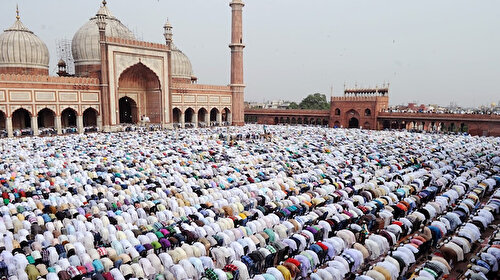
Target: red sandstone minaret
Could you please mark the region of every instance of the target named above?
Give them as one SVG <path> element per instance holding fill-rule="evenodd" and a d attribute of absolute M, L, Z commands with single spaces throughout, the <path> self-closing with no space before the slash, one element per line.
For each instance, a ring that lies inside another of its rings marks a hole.
<path fill-rule="evenodd" d="M 243 50 L 245 46 L 243 43 L 242 18 L 242 11 L 245 4 L 240 0 L 232 0 L 230 6 L 232 9 L 232 37 L 230 46 L 231 50 L 231 84 L 230 84 L 232 95 L 232 124 L 240 126 L 244 124 L 244 88 L 245 88 L 243 76 Z"/>

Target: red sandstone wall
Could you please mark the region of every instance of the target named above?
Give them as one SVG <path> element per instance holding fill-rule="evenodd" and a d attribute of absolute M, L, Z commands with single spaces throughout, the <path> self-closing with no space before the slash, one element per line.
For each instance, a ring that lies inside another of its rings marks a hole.
<path fill-rule="evenodd" d="M 75 65 L 75 75 L 81 77 L 88 77 L 100 79 L 100 74 L 101 68 L 100 64 L 96 64 L 98 65 Z"/>
<path fill-rule="evenodd" d="M 289 109 L 291 110 L 285 109 L 245 109 L 245 114 L 258 115 L 282 116 L 293 116 L 297 117 L 301 116 L 302 117 L 306 116 L 317 117 L 327 117 L 331 114 L 329 110 L 317 110 L 295 109 Z"/>
<path fill-rule="evenodd" d="M 171 86 L 171 93 L 189 93 L 208 94 L 227 95 L 231 96 L 231 91 L 229 86 L 207 85 L 202 84 L 180 83 L 173 83 Z"/>
<path fill-rule="evenodd" d="M 17 67 L 1 67 L 0 70 L 0 74 L 5 74 L 32 75 L 41 75 L 48 76 L 48 69 L 33 68 Z"/>
<path fill-rule="evenodd" d="M 0 88 L 22 88 L 45 89 L 91 90 L 99 90 L 99 80 L 94 78 L 72 77 L 59 77 L 35 75 L 22 75 L 0 74 Z"/>

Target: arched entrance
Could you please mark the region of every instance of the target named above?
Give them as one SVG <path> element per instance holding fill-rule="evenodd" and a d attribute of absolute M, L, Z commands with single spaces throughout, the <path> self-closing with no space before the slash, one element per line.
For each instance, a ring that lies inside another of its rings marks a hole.
<path fill-rule="evenodd" d="M 0 130 L 5 130 L 6 128 L 6 116 L 4 112 L 2 111 L 0 111 Z"/>
<path fill-rule="evenodd" d="M 468 132 L 468 128 L 467 124 L 463 123 L 461 123 L 460 128 L 460 132 L 468 133 L 466 132 Z"/>
<path fill-rule="evenodd" d="M 61 112 L 61 124 L 63 128 L 72 127 L 76 127 L 77 125 L 77 113 L 74 109 L 70 108 L 67 108 Z"/>
<path fill-rule="evenodd" d="M 348 127 L 351 128 L 359 128 L 359 120 L 357 118 L 353 117 L 349 119 L 349 122 Z"/>
<path fill-rule="evenodd" d="M 230 125 L 231 119 L 231 113 L 229 109 L 228 108 L 224 108 L 222 111 L 222 120 L 224 124 L 229 125 Z"/>
<path fill-rule="evenodd" d="M 27 110 L 23 108 L 18 108 L 20 109 L 15 110 L 12 115 L 12 126 L 14 130 L 24 129 L 29 128 L 31 128 L 31 113 Z"/>
<path fill-rule="evenodd" d="M 188 108 L 188 110 L 187 108 L 184 115 L 185 119 L 184 121 L 186 125 L 194 123 L 195 120 L 193 119 L 194 111 L 192 108 Z"/>
<path fill-rule="evenodd" d="M 211 125 L 213 125 L 218 122 L 217 117 L 219 113 L 219 110 L 216 108 L 212 108 L 210 112 L 210 121 Z"/>
<path fill-rule="evenodd" d="M 359 123 L 360 115 L 356 110 L 352 109 L 346 112 L 346 117 L 348 121 L 348 128 L 359 128 Z"/>
<path fill-rule="evenodd" d="M 148 67 L 141 63 L 138 63 L 128 68 L 120 75 L 118 92 L 120 97 L 120 123 L 136 123 L 140 119 L 139 116 L 144 116 L 149 118 L 150 123 L 161 123 L 162 117 L 162 101 L 161 84 L 157 75 Z M 130 102 L 131 98 L 128 99 L 129 103 L 121 102 L 122 98 L 127 96 L 138 96 L 134 99 L 138 102 Z"/>
<path fill-rule="evenodd" d="M 0 137 L 7 137 L 8 135 L 8 134 L 6 130 L 6 114 L 2 111 L 0 111 Z"/>
<path fill-rule="evenodd" d="M 38 112 L 37 122 L 38 126 L 38 128 L 53 128 L 54 126 L 55 114 L 51 109 L 45 108 Z"/>
<path fill-rule="evenodd" d="M 174 108 L 173 111 L 173 123 L 180 123 L 181 121 L 181 110 L 178 108 Z"/>
<path fill-rule="evenodd" d="M 83 123 L 84 127 L 97 127 L 97 120 L 98 112 L 93 108 L 87 108 L 83 113 Z"/>
<path fill-rule="evenodd" d="M 390 129 L 390 121 L 388 120 L 384 120 L 382 124 L 384 130 L 385 129 Z"/>
<path fill-rule="evenodd" d="M 198 120 L 197 120 L 200 126 L 206 126 L 207 124 L 208 111 L 204 108 L 200 108 L 198 111 Z"/>
<path fill-rule="evenodd" d="M 137 105 L 135 101 L 129 97 L 123 97 L 119 99 L 119 119 L 120 123 L 132 124 L 137 123 L 138 118 Z"/>

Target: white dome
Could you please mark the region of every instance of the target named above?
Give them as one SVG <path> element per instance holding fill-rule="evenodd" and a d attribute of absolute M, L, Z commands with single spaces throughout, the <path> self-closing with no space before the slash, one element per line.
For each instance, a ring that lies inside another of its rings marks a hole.
<path fill-rule="evenodd" d="M 190 79 L 194 78 L 193 73 L 192 65 L 188 57 L 172 43 L 172 51 L 171 55 L 172 63 L 172 70 L 171 68 L 173 78 L 180 78 L 192 80 Z"/>
<path fill-rule="evenodd" d="M 89 65 L 100 64 L 100 53 L 99 32 L 97 24 L 97 17 L 93 17 L 77 31 L 72 40 L 72 52 L 74 61 L 76 66 L 81 65 Z M 116 18 L 111 14 L 107 6 L 102 6 L 98 12 L 106 15 L 106 37 L 112 37 L 135 40 L 134 34 Z"/>
<path fill-rule="evenodd" d="M 14 25 L 0 34 L 0 67 L 15 67 L 30 68 L 49 69 L 49 52 L 46 44 L 31 31 L 22 24 L 18 17 Z"/>

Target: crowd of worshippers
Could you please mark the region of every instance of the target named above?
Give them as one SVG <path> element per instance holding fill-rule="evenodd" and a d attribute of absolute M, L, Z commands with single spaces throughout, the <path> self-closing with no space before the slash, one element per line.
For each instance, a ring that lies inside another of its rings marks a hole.
<path fill-rule="evenodd" d="M 470 263 L 467 278 L 488 280 L 497 277 L 500 258 L 500 234 L 493 229 L 500 216 L 500 138 L 426 134 L 386 131 L 249 125 L 242 127 L 122 132 L 40 137 L 0 139 L 0 179 L 2 199 L 0 203 L 0 278 L 21 280 L 52 279 L 158 279 L 262 280 L 323 279 L 395 280 L 400 279 L 436 280 L 448 278 L 457 264 Z"/>

